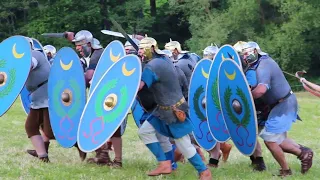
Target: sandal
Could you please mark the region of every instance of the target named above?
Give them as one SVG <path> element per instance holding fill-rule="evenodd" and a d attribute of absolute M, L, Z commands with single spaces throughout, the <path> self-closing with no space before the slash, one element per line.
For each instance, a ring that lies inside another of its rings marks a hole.
<path fill-rule="evenodd" d="M 309 148 L 305 147 L 301 145 L 300 144 L 301 154 L 296 158 L 300 159 L 301 163 L 301 173 L 304 174 L 312 167 L 313 159 L 313 151 Z"/>

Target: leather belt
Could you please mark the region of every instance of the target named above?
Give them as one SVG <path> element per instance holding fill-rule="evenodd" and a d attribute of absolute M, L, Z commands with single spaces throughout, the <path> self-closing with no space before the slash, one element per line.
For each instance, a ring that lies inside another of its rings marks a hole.
<path fill-rule="evenodd" d="M 39 88 L 48 82 L 48 80 L 47 80 L 43 82 L 38 85 L 37 86 L 37 87 L 31 90 L 30 93 L 31 94 L 37 90 Z"/>
<path fill-rule="evenodd" d="M 186 102 L 185 98 L 183 96 L 178 102 L 171 106 L 164 106 L 158 105 L 159 109 L 166 110 L 171 110 L 173 106 L 174 107 L 177 107 L 184 103 L 185 102 Z"/>
<path fill-rule="evenodd" d="M 290 92 L 284 97 L 277 101 L 277 104 L 282 102 L 288 98 L 289 96 L 293 94 L 293 92 L 291 89 Z"/>

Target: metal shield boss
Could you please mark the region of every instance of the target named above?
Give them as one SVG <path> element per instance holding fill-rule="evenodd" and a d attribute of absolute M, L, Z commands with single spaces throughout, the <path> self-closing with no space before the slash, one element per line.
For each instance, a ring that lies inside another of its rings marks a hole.
<path fill-rule="evenodd" d="M 29 114 L 30 110 L 31 98 L 30 93 L 25 86 L 24 86 L 20 94 L 20 96 L 21 104 L 26 114 Z M 45 57 L 47 60 L 47 56 L 44 51 L 43 48 L 42 44 L 37 40 L 33 38 L 32 39 L 35 50 L 37 50 L 41 52 Z"/>
<path fill-rule="evenodd" d="M 85 107 L 81 117 L 78 132 L 78 137 L 77 141 L 80 149 L 84 152 L 92 152 L 100 147 L 114 134 L 126 117 L 136 97 L 141 79 L 142 72 L 140 59 L 135 55 L 127 55 L 122 58 L 112 65 L 108 71 L 103 74 L 97 85 L 93 90 Z"/>
<path fill-rule="evenodd" d="M 230 60 L 224 60 L 219 69 L 219 76 L 218 74 L 219 86 L 218 84 L 220 102 L 221 104 L 222 114 L 231 137 L 235 145 L 241 153 L 248 156 L 252 155 L 255 149 L 257 140 L 257 125 L 256 112 L 253 100 L 250 89 L 242 70 L 234 61 Z"/>
<path fill-rule="evenodd" d="M 207 59 L 203 59 L 196 65 L 190 80 L 189 93 L 188 97 L 189 97 L 188 103 L 190 108 L 189 111 L 190 118 L 194 127 L 193 135 L 198 144 L 203 148 L 208 151 L 214 148 L 217 142 L 213 137 L 209 129 L 205 107 L 206 101 L 205 93 L 207 84 L 207 80 L 209 76 L 209 71 L 212 61 Z"/>
<path fill-rule="evenodd" d="M 123 45 L 120 41 L 116 40 L 108 44 L 108 45 L 104 50 L 99 60 L 92 79 L 91 81 L 91 85 L 89 91 L 89 96 L 91 95 L 92 91 L 97 85 L 99 81 L 104 74 L 111 66 L 113 64 L 119 60 L 121 58 L 126 55 L 125 52 L 124 46 Z"/>
<path fill-rule="evenodd" d="M 206 93 L 207 101 L 207 106 L 206 110 L 208 121 L 209 128 L 214 138 L 219 142 L 225 142 L 229 140 L 230 136 L 225 124 L 223 117 L 221 113 L 219 96 L 218 95 L 218 83 L 219 85 L 218 76 L 218 70 L 222 61 L 227 60 L 234 60 L 237 64 L 241 66 L 241 62 L 237 52 L 236 52 L 232 46 L 228 45 L 223 45 L 219 50 L 215 56 L 212 64 L 211 64 L 209 76 L 207 83 L 207 89 Z"/>
<path fill-rule="evenodd" d="M 76 143 L 77 139 L 77 135 L 80 118 L 86 102 L 86 96 L 85 81 L 82 67 L 79 58 L 77 54 L 73 49 L 68 47 L 64 47 L 58 51 L 52 64 L 49 76 L 48 83 L 49 111 L 50 121 L 52 129 L 56 139 L 61 146 L 65 148 L 71 147 Z"/>
<path fill-rule="evenodd" d="M 30 71 L 32 55 L 31 54 L 31 48 L 30 44 L 27 39 L 23 36 L 13 36 L 8 38 L 1 42 L 0 47 L 1 51 L 0 52 L 0 108 L 0 116 L 2 116 L 12 105 L 20 93 L 28 77 Z"/>

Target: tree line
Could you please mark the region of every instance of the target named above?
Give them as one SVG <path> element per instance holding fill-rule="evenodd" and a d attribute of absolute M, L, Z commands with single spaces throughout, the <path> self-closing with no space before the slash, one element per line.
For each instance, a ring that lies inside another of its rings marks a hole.
<path fill-rule="evenodd" d="M 18 34 L 36 38 L 44 45 L 51 44 L 57 47 L 70 46 L 69 42 L 63 39 L 46 38 L 40 35 L 47 32 L 60 32 L 71 31 L 75 32 L 85 29 L 91 31 L 96 38 L 105 46 L 114 39 L 125 41 L 125 39 L 104 35 L 99 31 L 105 29 L 117 31 L 108 17 L 114 18 L 125 29 L 128 34 L 134 34 L 147 35 L 156 39 L 161 50 L 170 39 L 179 41 L 183 46 L 183 48 L 202 55 L 203 49 L 213 43 L 219 46 L 226 44 L 234 44 L 238 41 L 256 41 L 262 50 L 270 54 L 284 70 L 292 73 L 299 70 L 307 70 L 308 74 L 314 77 L 320 76 L 320 22 L 320 4 L 318 0 L 196 0 L 97 0 L 93 1 L 73 0 L 1 0 L 0 5 L 0 39 L 4 39 L 12 35 Z"/>

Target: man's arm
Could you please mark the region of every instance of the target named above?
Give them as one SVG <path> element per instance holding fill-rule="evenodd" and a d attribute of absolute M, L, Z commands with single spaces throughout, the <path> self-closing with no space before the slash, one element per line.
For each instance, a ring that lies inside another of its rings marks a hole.
<path fill-rule="evenodd" d="M 261 97 L 267 92 L 268 88 L 265 84 L 259 84 L 252 92 L 251 90 L 253 98 L 256 99 L 260 98 Z"/>
<path fill-rule="evenodd" d="M 146 67 L 143 72 L 142 74 L 141 83 L 140 81 L 139 91 L 146 85 L 149 89 L 152 85 L 153 84 L 159 80 L 158 76 L 153 72 L 150 68 Z"/>
<path fill-rule="evenodd" d="M 267 68 L 269 67 L 262 67 L 260 63 L 260 67 L 258 67 L 256 71 L 257 75 L 257 82 L 258 84 L 256 88 L 252 91 L 251 90 L 254 99 L 256 99 L 262 97 L 271 87 L 270 88 L 271 80 L 271 73 L 270 69 Z"/>

